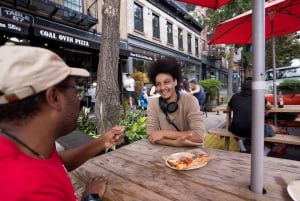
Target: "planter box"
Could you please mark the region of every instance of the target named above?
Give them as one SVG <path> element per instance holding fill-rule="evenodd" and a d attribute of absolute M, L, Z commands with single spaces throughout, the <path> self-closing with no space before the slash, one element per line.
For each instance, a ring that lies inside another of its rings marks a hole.
<path fill-rule="evenodd" d="M 300 93 L 291 94 L 287 94 L 283 92 L 284 105 L 300 105 Z M 274 105 L 273 100 L 273 94 L 265 94 L 266 99 L 272 104 Z"/>

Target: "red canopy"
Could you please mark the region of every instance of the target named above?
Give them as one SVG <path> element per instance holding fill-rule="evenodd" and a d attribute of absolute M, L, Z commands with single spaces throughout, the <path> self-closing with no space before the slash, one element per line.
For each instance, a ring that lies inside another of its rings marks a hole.
<path fill-rule="evenodd" d="M 300 30 L 300 0 L 272 0 L 265 3 L 265 15 L 266 13 L 265 22 L 265 38 L 267 39 L 271 38 L 273 33 L 275 37 L 295 32 Z M 222 23 L 218 24 L 214 33 L 210 41 L 210 44 L 247 44 L 252 43 L 252 9 L 246 12 Z M 272 31 L 272 23 L 274 23 L 274 27 Z"/>
<path fill-rule="evenodd" d="M 213 9 L 216 9 L 226 4 L 232 0 L 177 0 L 180 1 L 188 3 L 197 5 Z"/>

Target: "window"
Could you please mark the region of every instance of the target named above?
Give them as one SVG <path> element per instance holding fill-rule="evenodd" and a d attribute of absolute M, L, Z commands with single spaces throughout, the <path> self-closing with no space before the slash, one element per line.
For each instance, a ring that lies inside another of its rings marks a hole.
<path fill-rule="evenodd" d="M 173 44 L 173 28 L 171 23 L 169 22 L 167 22 L 167 43 L 169 44 Z"/>
<path fill-rule="evenodd" d="M 188 34 L 187 37 L 188 42 L 187 40 L 188 46 L 188 52 L 191 53 L 192 52 L 191 49 L 191 34 Z"/>
<path fill-rule="evenodd" d="M 178 29 L 178 47 L 179 49 L 183 49 L 183 33 L 182 29 Z"/>
<path fill-rule="evenodd" d="M 82 0 L 64 0 L 63 3 L 64 6 L 73 10 L 80 12 L 82 12 Z"/>
<path fill-rule="evenodd" d="M 142 32 L 143 32 L 143 7 L 137 4 L 134 4 L 134 29 L 139 31 Z"/>
<path fill-rule="evenodd" d="M 198 55 L 199 55 L 199 49 L 198 38 L 196 38 L 195 41 L 195 54 Z"/>
<path fill-rule="evenodd" d="M 159 25 L 160 27 L 159 20 L 159 16 L 158 16 L 154 14 L 152 16 L 152 22 L 153 36 L 154 38 L 158 38 L 159 40 L 160 36 L 160 30 Z"/>

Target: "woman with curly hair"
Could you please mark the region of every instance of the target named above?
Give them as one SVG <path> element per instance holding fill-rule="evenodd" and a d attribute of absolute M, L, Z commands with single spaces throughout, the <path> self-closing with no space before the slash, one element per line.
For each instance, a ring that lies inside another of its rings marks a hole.
<path fill-rule="evenodd" d="M 180 88 L 179 84 L 182 78 L 181 67 L 180 63 L 175 59 L 165 58 L 167 59 L 159 59 L 150 65 L 148 73 L 149 79 L 152 84 L 156 86 L 156 90 L 160 95 L 160 97 L 149 100 L 147 111 L 147 130 L 148 138 L 151 143 L 173 146 L 197 146 L 202 145 L 204 137 L 204 125 L 202 113 L 200 111 L 198 100 L 193 96 L 187 93 L 179 93 Z"/>

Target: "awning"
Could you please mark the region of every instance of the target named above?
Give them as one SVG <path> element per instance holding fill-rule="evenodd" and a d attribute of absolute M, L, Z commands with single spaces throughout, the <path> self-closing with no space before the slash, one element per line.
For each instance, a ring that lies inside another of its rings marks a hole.
<path fill-rule="evenodd" d="M 34 32 L 34 35 L 40 37 L 49 39 L 57 41 L 71 44 L 76 45 L 83 47 L 99 50 L 101 37 L 99 33 L 82 30 L 78 29 L 51 21 L 39 17 L 35 17 L 34 19 L 34 23 L 32 24 Z"/>

